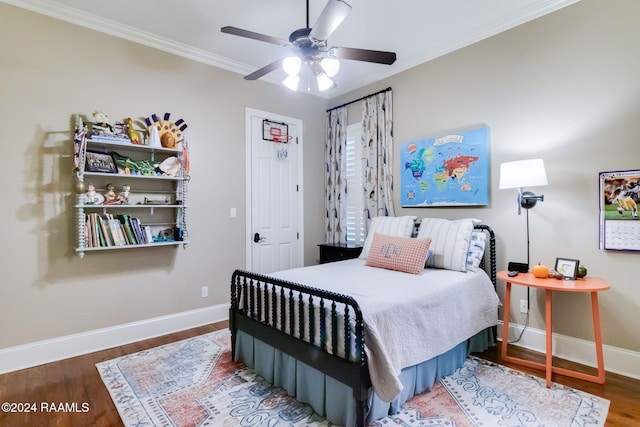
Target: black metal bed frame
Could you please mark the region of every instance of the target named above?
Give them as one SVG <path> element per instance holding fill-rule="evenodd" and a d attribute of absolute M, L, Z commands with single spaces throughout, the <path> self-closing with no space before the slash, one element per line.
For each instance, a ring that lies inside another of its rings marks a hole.
<path fill-rule="evenodd" d="M 356 414 L 356 426 L 361 427 L 365 425 L 366 402 L 371 384 L 365 351 L 364 324 L 360 307 L 352 297 L 243 270 L 237 270 L 232 274 L 229 325 L 231 332 L 232 356 L 235 360 L 236 346 L 236 331 L 241 330 L 352 388 L 357 407 Z M 495 234 L 489 226 L 481 224 L 473 228 L 489 233 L 489 265 L 485 263 L 487 249 L 480 265 L 489 275 L 495 288 L 496 284 L 496 261 Z M 338 344 L 342 340 L 345 351 L 339 351 Z"/>

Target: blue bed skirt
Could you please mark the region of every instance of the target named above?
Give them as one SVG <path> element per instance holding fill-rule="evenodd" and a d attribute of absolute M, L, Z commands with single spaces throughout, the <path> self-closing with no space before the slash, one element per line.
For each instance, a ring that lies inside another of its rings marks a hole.
<path fill-rule="evenodd" d="M 310 404 L 316 412 L 335 424 L 343 426 L 355 426 L 356 412 L 352 389 L 345 385 L 242 331 L 237 330 L 235 360 L 244 362 L 248 367 L 274 385 L 283 388 L 299 401 Z M 370 389 L 366 422 L 368 423 L 398 412 L 400 408 L 410 397 L 430 390 L 437 380 L 452 373 L 461 366 L 470 352 L 482 352 L 494 344 L 492 329 L 486 329 L 468 340 L 459 344 L 445 353 L 420 364 L 403 369 L 400 376 L 404 389 L 398 397 L 391 402 L 384 402 Z"/>

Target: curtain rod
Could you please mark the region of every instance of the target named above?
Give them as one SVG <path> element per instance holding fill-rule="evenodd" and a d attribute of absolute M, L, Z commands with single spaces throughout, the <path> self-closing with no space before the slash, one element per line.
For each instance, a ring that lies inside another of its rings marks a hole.
<path fill-rule="evenodd" d="M 369 97 L 373 96 L 392 90 L 392 88 L 391 87 L 387 87 L 387 88 L 371 94 L 362 97 L 352 101 L 336 106 L 325 111 L 328 112 L 343 107 L 356 102 L 361 101 Z"/>

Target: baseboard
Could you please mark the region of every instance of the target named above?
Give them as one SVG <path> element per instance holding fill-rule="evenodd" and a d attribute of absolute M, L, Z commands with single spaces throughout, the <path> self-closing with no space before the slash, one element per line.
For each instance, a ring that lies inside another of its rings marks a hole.
<path fill-rule="evenodd" d="M 595 342 L 576 338 L 554 333 L 552 339 L 553 355 L 563 359 L 589 366 L 596 367 Z M 640 379 L 640 353 L 612 346 L 603 345 L 603 351 L 606 371 L 636 379 Z M 520 346 L 538 352 L 545 353 L 546 343 L 546 331 L 528 327 L 523 331 L 524 325 L 509 323 L 509 339 L 510 345 Z M 498 339 L 502 342 L 502 322 L 498 324 Z M 512 343 L 522 332 L 522 336 L 518 342 Z"/>
<path fill-rule="evenodd" d="M 203 308 L 115 326 L 12 347 L 0 350 L 0 374 L 14 371 L 106 349 L 212 323 L 227 320 L 229 311 L 229 304 L 221 304 Z"/>
<path fill-rule="evenodd" d="M 126 344 L 228 319 L 228 303 L 204 308 L 86 332 L 8 348 L 0 350 L 0 374 L 6 373 Z M 558 357 L 589 366 L 596 367 L 595 344 L 589 341 L 553 333 L 553 354 Z M 640 380 L 640 353 L 605 345 L 603 347 L 606 371 Z M 544 353 L 546 344 L 545 331 L 528 326 L 517 343 L 511 344 Z M 510 342 L 519 336 L 524 327 L 510 322 Z M 498 339 L 502 340 L 502 322 L 498 324 Z"/>

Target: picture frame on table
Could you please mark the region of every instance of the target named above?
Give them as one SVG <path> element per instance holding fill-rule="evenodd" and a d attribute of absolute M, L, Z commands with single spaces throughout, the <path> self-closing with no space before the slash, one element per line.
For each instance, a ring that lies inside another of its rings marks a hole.
<path fill-rule="evenodd" d="M 563 280 L 574 280 L 577 278 L 578 270 L 580 262 L 576 259 L 562 258 L 556 258 L 555 269 L 558 272 L 563 275 Z"/>
<path fill-rule="evenodd" d="M 87 171 L 91 172 L 110 173 L 119 173 L 114 159 L 111 153 L 106 153 L 91 151 L 86 151 L 86 165 Z"/>

